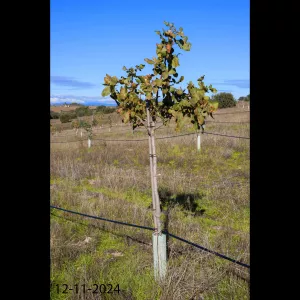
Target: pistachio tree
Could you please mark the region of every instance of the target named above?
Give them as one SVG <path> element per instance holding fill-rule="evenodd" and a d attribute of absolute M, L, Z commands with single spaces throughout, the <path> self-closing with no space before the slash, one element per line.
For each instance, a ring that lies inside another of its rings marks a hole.
<path fill-rule="evenodd" d="M 103 97 L 109 96 L 114 99 L 118 107 L 117 111 L 122 117 L 122 122 L 127 123 L 132 123 L 134 129 L 141 126 L 145 126 L 148 132 L 149 140 L 150 166 L 152 193 L 152 202 L 154 217 L 154 223 L 157 235 L 162 232 L 160 216 L 161 215 L 160 206 L 160 202 L 158 194 L 156 171 L 157 162 L 155 146 L 155 124 L 160 118 L 165 126 L 173 118 L 176 123 L 176 130 L 180 130 L 186 121 L 190 122 L 194 126 L 195 130 L 204 130 L 205 121 L 208 116 L 213 117 L 212 113 L 217 109 L 218 103 L 211 100 L 207 93 L 210 92 L 215 93 L 218 91 L 210 85 L 206 86 L 203 81 L 205 76 L 200 76 L 197 80 L 198 86 L 190 82 L 183 89 L 184 76 L 179 76 L 178 72 L 179 62 L 179 54 L 177 50 L 190 51 L 191 47 L 188 37 L 184 35 L 183 28 L 176 29 L 173 23 L 163 22 L 167 26 L 167 30 L 155 31 L 159 37 L 160 42 L 156 44 L 156 56 L 151 59 L 145 57 L 145 62 L 152 66 L 152 74 L 141 75 L 138 73 L 144 69 L 145 65 L 141 64 L 128 68 L 124 66 L 123 69 L 127 75 L 119 77 L 106 74 L 104 81 L 104 88 L 102 92 Z"/>
<path fill-rule="evenodd" d="M 91 141 L 93 137 L 93 128 L 91 122 L 83 121 L 81 124 L 82 128 L 84 128 L 87 134 L 88 138 L 88 146 L 90 149 L 91 145 Z"/>
<path fill-rule="evenodd" d="M 76 120 L 72 121 L 72 128 L 75 129 L 76 135 L 77 137 L 79 126 L 80 128 L 80 124 L 79 120 Z"/>
<path fill-rule="evenodd" d="M 112 125 L 112 120 L 111 115 L 108 116 L 109 128 L 109 133 L 111 131 Z"/>
<path fill-rule="evenodd" d="M 54 126 L 50 123 L 50 131 L 53 136 L 57 131 L 56 132 L 56 127 Z"/>
<path fill-rule="evenodd" d="M 104 116 L 103 112 L 96 112 L 94 116 L 93 121 L 95 125 L 99 125 L 101 127 L 103 122 Z"/>

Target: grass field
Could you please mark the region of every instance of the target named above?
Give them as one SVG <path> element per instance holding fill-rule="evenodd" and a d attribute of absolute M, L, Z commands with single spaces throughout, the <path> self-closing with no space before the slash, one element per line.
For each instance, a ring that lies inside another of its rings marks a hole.
<path fill-rule="evenodd" d="M 249 299 L 249 270 L 171 238 L 168 242 L 168 251 L 169 255 L 167 276 L 163 282 L 157 284 L 154 280 L 151 231 L 144 230 L 86 218 L 51 209 L 51 279 L 54 284 L 82 285 L 105 284 L 119 285 L 120 292 L 98 294 L 84 293 L 81 287 L 78 292 L 58 293 L 55 288 L 51 289 L 51 299 L 228 299 Z M 159 192 L 163 210 L 164 225 L 171 233 L 250 265 L 249 248 L 249 221 L 250 217 L 249 180 L 249 168 L 250 144 L 249 140 L 202 134 L 201 153 L 196 151 L 196 134 L 167 139 L 157 139 L 158 179 Z M 114 114 L 114 125 L 109 132 L 108 121 L 103 122 L 104 128 L 96 128 L 92 147 L 88 149 L 85 137 L 76 136 L 74 130 L 65 130 L 51 136 L 51 142 L 51 204 L 75 211 L 130 223 L 153 227 L 153 217 L 151 209 L 151 190 L 147 134 L 143 128 L 133 133 L 131 127 L 120 123 L 120 118 Z M 249 137 L 249 112 L 237 107 L 219 110 L 215 117 L 207 123 L 206 131 L 230 135 Z M 188 125 L 181 133 L 174 132 L 174 123 L 166 127 L 160 127 L 156 132 L 156 136 L 161 137 L 194 132 Z M 141 139 L 146 141 L 103 141 L 99 139 L 123 140 Z"/>

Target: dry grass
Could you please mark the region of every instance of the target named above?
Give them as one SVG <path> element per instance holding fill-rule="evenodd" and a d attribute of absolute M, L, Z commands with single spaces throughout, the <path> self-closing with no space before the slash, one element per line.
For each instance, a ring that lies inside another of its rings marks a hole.
<path fill-rule="evenodd" d="M 101 295 L 98 299 L 249 299 L 249 275 L 246 269 L 205 252 L 201 252 L 190 246 L 172 238 L 168 241 L 169 253 L 168 273 L 164 282 L 157 284 L 153 279 L 152 260 L 151 231 L 122 226 L 116 224 L 84 218 L 54 210 L 51 219 L 51 237 L 52 279 L 56 282 L 72 284 L 79 283 L 120 283 L 121 294 Z M 157 140 L 158 170 L 159 176 L 158 181 L 164 216 L 164 224 L 170 232 L 191 241 L 246 263 L 250 263 L 249 252 L 249 141 L 209 135 L 202 135 L 201 153 L 197 153 L 195 134 L 171 139 Z M 153 227 L 151 205 L 151 191 L 149 171 L 148 141 L 136 142 L 105 142 L 94 139 L 92 148 L 87 149 L 86 141 L 51 145 L 51 203 L 72 210 L 116 220 Z M 96 136 L 108 139 L 122 139 L 147 138 L 146 132 L 142 130 L 133 134 L 129 126 L 119 126 L 110 131 L 102 129 Z M 249 136 L 249 124 L 211 124 L 207 125 L 207 131 L 243 136 Z M 216 121 L 249 122 L 249 113 L 231 115 L 227 114 L 216 116 Z M 93 295 L 82 295 L 68 294 L 65 298 L 52 292 L 51 299 L 96 299 Z M 172 123 L 169 127 L 157 130 L 157 136 L 176 135 Z M 77 140 L 69 131 L 70 137 L 52 137 L 52 141 Z M 220 111 L 235 111 L 240 109 L 235 108 Z M 192 132 L 187 127 L 183 132 Z"/>

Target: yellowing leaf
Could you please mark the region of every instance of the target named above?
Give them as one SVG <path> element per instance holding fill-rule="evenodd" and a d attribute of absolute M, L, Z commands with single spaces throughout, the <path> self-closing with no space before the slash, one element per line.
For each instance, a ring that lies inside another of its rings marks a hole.
<path fill-rule="evenodd" d="M 172 67 L 175 68 L 178 66 L 179 66 L 179 61 L 177 57 L 178 56 L 174 56 L 172 60 Z"/>
<path fill-rule="evenodd" d="M 101 94 L 103 98 L 104 97 L 105 97 L 109 95 L 110 93 L 110 87 L 108 86 L 104 88 Z"/>

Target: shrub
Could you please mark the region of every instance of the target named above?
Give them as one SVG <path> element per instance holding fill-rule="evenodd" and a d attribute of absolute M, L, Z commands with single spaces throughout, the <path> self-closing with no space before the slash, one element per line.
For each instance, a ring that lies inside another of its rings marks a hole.
<path fill-rule="evenodd" d="M 63 123 L 67 123 L 71 121 L 71 120 L 76 118 L 76 114 L 74 112 L 70 112 L 68 113 L 62 113 L 59 118 L 62 124 Z"/>
<path fill-rule="evenodd" d="M 219 104 L 218 108 L 224 108 L 235 107 L 236 105 L 236 101 L 234 97 L 231 93 L 227 93 L 224 92 L 220 93 L 219 93 L 213 96 L 212 95 L 212 100 L 215 101 L 217 101 Z"/>
<path fill-rule="evenodd" d="M 85 106 L 80 107 L 76 108 L 75 112 L 77 117 L 90 116 L 92 115 L 92 110 Z"/>
<path fill-rule="evenodd" d="M 56 112 L 50 111 L 50 119 L 59 119 L 60 115 L 60 114 Z"/>
<path fill-rule="evenodd" d="M 116 108 L 108 107 L 107 107 L 103 105 L 99 105 L 101 106 L 97 106 L 96 111 L 97 112 L 101 112 L 105 114 L 107 114 L 115 112 Z"/>

